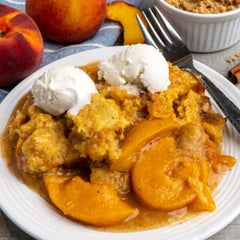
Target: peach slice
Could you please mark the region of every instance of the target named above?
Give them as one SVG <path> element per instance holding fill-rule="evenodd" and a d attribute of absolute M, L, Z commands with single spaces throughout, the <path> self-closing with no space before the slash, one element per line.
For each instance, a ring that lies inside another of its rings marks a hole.
<path fill-rule="evenodd" d="M 207 185 L 208 183 L 208 182 L 210 175 L 210 169 L 209 164 L 206 158 L 204 157 L 202 157 L 199 161 L 200 174 L 200 179 L 202 183 Z"/>
<path fill-rule="evenodd" d="M 206 184 L 204 184 L 198 180 L 197 179 L 189 178 L 189 182 L 190 186 L 194 189 L 197 195 L 196 199 L 191 203 L 190 207 L 192 210 L 199 211 L 213 211 L 216 209 L 216 205 L 211 194 L 210 189 Z"/>
<path fill-rule="evenodd" d="M 135 217 L 138 213 L 138 209 L 133 207 L 121 200 L 114 186 L 106 183 L 102 184 L 92 184 L 84 181 L 81 177 L 77 176 L 72 178 L 64 176 L 54 176 L 49 175 L 44 177 L 45 185 L 50 198 L 54 205 L 62 211 L 66 215 L 74 219 L 90 224 L 97 226 L 104 226 L 117 224 L 128 220 Z"/>
<path fill-rule="evenodd" d="M 161 119 L 155 120 L 146 120 L 141 122 L 133 127 L 128 133 L 123 143 L 122 148 L 122 152 L 119 158 L 112 163 L 110 167 L 112 171 L 129 171 L 134 163 L 137 152 L 145 145 L 151 140 L 157 137 L 165 137 L 171 135 L 175 131 L 181 127 L 181 126 L 178 122 L 169 120 Z"/>
<path fill-rule="evenodd" d="M 119 22 L 122 24 L 124 32 L 124 45 L 135 44 L 144 42 L 144 38 L 140 29 L 138 25 L 138 23 L 136 19 L 136 14 L 141 18 L 143 22 L 147 25 L 143 16 L 141 12 L 136 6 L 126 3 L 122 1 L 116 1 L 107 4 L 107 8 L 106 19 L 107 19 Z"/>
<path fill-rule="evenodd" d="M 196 191 L 189 185 L 188 178 L 199 179 L 200 175 L 198 164 L 186 157 L 179 157 L 175 145 L 174 137 L 167 137 L 165 138 L 156 140 L 150 143 L 148 147 L 143 151 L 134 165 L 132 171 L 132 182 L 134 191 L 139 201 L 149 208 L 157 209 L 165 211 L 172 211 L 184 207 L 193 201 L 196 196 Z"/>

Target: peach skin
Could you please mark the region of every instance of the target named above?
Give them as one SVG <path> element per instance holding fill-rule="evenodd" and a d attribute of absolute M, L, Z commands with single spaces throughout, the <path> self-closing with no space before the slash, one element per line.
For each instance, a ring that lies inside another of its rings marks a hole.
<path fill-rule="evenodd" d="M 26 14 L 20 11 L 5 5 L 0 4 L 0 87 L 5 87 L 12 86 L 30 74 L 37 69 L 40 65 L 42 61 L 43 53 L 43 42 L 41 34 L 37 26 L 33 20 Z"/>
<path fill-rule="evenodd" d="M 26 11 L 35 21 L 40 29 L 43 36 L 51 40 L 56 42 L 67 43 L 71 43 L 80 42 L 90 38 L 98 31 L 101 25 L 105 18 L 106 6 L 106 0 L 67 0 L 69 1 L 63 0 L 26 0 Z"/>

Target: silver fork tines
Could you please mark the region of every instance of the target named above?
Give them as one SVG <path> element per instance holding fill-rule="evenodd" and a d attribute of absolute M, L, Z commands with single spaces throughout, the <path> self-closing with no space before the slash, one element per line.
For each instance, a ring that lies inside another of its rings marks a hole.
<path fill-rule="evenodd" d="M 154 8 L 158 17 L 159 20 L 159 17 L 162 21 L 163 25 L 166 30 L 165 34 L 169 34 L 174 40 L 173 45 L 174 43 L 176 47 L 177 46 L 183 44 L 182 38 L 179 35 L 169 22 L 167 20 L 164 16 L 156 6 L 154 6 Z M 157 22 L 155 23 L 160 25 L 160 21 Z M 149 9 L 151 12 L 152 12 L 151 9 Z M 154 13 L 152 13 L 150 13 L 152 14 Z"/>
<path fill-rule="evenodd" d="M 144 36 L 146 43 L 152 45 L 161 51 L 167 60 L 171 62 L 184 70 L 188 71 L 201 81 L 206 88 L 209 93 L 220 108 L 225 116 L 227 117 L 238 132 L 240 133 L 240 111 L 238 107 L 218 88 L 202 73 L 197 70 L 194 66 L 192 56 L 190 52 L 185 44 L 179 35 L 176 31 L 156 6 L 149 8 L 146 11 L 142 11 L 145 19 L 147 23 L 149 31 L 145 26 L 139 16 L 136 16 L 141 30 Z"/>
<path fill-rule="evenodd" d="M 158 32 L 159 33 L 157 33 L 152 26 L 151 30 L 154 34 L 154 37 L 159 41 L 164 41 L 164 42 L 163 46 L 168 47 L 166 46 L 171 46 L 172 42 L 171 40 L 165 32 L 163 26 L 162 28 L 162 24 L 161 26 L 158 21 L 157 16 L 155 16 L 152 10 L 153 9 L 148 8 L 149 14 L 151 17 L 155 27 Z M 162 38 L 162 39 L 157 35 L 163 35 L 165 34 L 165 38 Z M 145 13 L 143 14 L 145 19 L 147 19 L 147 17 Z M 150 22 L 149 20 L 147 21 L 149 26 Z"/>
<path fill-rule="evenodd" d="M 184 61 L 178 61 L 182 58 L 191 62 L 192 61 L 192 57 L 189 51 L 178 34 L 167 20 L 156 6 L 152 7 L 154 8 L 149 8 L 145 11 L 143 11 L 143 15 L 149 27 L 149 32 L 147 29 L 138 16 L 137 15 L 137 20 L 145 38 L 146 42 L 147 43 L 161 50 L 164 56 L 171 62 L 181 67 L 185 67 L 183 65 Z M 175 63 L 175 61 L 180 62 L 179 64 Z M 186 55 L 188 58 L 186 59 Z M 177 55 L 176 53 L 177 50 Z"/>

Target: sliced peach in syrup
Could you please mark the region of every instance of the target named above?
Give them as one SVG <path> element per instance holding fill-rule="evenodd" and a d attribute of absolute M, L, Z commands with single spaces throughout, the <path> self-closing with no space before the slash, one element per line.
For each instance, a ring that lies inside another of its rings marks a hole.
<path fill-rule="evenodd" d="M 190 208 L 195 211 L 214 211 L 216 208 L 216 206 L 210 191 L 210 187 L 207 185 L 196 179 L 190 178 L 189 177 L 189 182 L 190 186 L 194 189 L 197 195 L 196 199 L 190 204 Z"/>
<path fill-rule="evenodd" d="M 107 4 L 107 12 L 106 17 L 107 19 L 119 22 L 122 24 L 124 32 L 124 45 L 142 43 L 144 42 L 144 38 L 136 20 L 136 13 L 142 19 L 145 24 L 145 20 L 141 12 L 136 6 L 126 3 L 122 1 L 116 1 Z"/>
<path fill-rule="evenodd" d="M 215 149 L 213 149 L 209 148 L 206 153 L 207 158 L 209 163 L 210 163 L 211 167 L 215 173 L 219 173 L 225 169 L 228 168 L 232 168 L 236 163 L 236 158 L 232 156 L 226 155 L 220 153 L 215 151 Z"/>
<path fill-rule="evenodd" d="M 77 176 L 72 178 L 64 176 L 49 176 L 44 177 L 45 185 L 50 198 L 54 205 L 62 211 L 66 215 L 71 218 L 93 225 L 100 226 L 104 226 L 118 224 L 125 221 L 135 217 L 138 213 L 138 209 L 131 206 L 122 200 L 118 195 L 117 191 L 113 185 L 109 184 L 93 184 L 84 181 L 81 177 Z"/>
<path fill-rule="evenodd" d="M 175 142 L 173 137 L 165 137 L 167 138 L 157 139 L 146 146 L 146 150 L 142 151 L 132 169 L 132 181 L 134 192 L 141 203 L 150 208 L 162 210 L 166 211 L 170 211 L 184 207 L 193 201 L 196 196 L 195 190 L 189 185 L 188 178 L 199 179 L 200 176 L 199 167 L 197 163 L 185 157 L 179 157 L 175 146 Z"/>
<path fill-rule="evenodd" d="M 158 119 L 156 120 L 149 120 L 143 121 L 133 127 L 128 133 L 124 140 L 121 148 L 122 150 L 120 157 L 113 162 L 110 167 L 112 171 L 129 171 L 133 165 L 136 155 L 141 148 L 145 145 L 151 140 L 157 137 L 162 137 L 160 138 L 166 137 L 171 135 L 182 126 L 179 123 L 175 121 Z"/>

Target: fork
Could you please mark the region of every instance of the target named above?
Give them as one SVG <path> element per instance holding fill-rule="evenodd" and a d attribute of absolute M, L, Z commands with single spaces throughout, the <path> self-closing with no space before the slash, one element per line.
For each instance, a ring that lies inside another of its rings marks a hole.
<path fill-rule="evenodd" d="M 193 59 L 191 54 L 187 47 L 179 35 L 168 21 L 161 12 L 157 6 L 147 8 L 145 11 L 142 11 L 144 17 L 147 23 L 149 30 L 145 26 L 143 22 L 137 14 L 136 16 L 137 20 L 144 37 L 147 44 L 151 45 L 160 50 L 168 61 L 182 69 L 189 72 L 197 78 L 205 87 L 210 95 L 220 108 L 225 116 L 226 116 L 238 132 L 240 133 L 240 111 L 238 107 L 218 88 L 202 73 L 195 68 L 193 64 Z"/>

